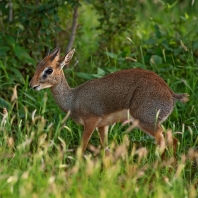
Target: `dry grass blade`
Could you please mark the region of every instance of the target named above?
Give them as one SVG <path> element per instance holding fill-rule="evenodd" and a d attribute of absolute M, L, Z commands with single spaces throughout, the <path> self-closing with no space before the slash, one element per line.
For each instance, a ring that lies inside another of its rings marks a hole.
<path fill-rule="evenodd" d="M 17 86 L 20 84 L 16 84 L 14 87 L 13 89 L 12 87 L 13 93 L 11 98 L 11 102 L 12 102 L 18 99 Z"/>
<path fill-rule="evenodd" d="M 3 108 L 3 113 L 0 114 L 3 116 L 1 123 L 1 125 L 5 125 L 7 121 L 8 117 L 8 112 L 6 108 Z"/>

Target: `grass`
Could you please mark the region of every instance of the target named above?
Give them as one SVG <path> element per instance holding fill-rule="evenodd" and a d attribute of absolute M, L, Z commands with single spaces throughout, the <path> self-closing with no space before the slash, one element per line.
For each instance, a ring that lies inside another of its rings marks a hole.
<path fill-rule="evenodd" d="M 166 159 L 161 159 L 153 139 L 136 128 L 131 133 L 126 133 L 127 126 L 122 126 L 118 124 L 111 126 L 109 130 L 109 144 L 111 152 L 109 156 L 105 156 L 99 147 L 99 135 L 95 132 L 90 141 L 91 146 L 84 156 L 80 153 L 79 147 L 83 128 L 72 121 L 65 118 L 65 114 L 59 110 L 53 100 L 49 90 L 37 92 L 28 88 L 29 77 L 24 78 L 13 93 L 11 103 L 7 93 L 1 93 L 7 100 L 0 99 L 1 107 L 7 107 L 2 112 L 0 124 L 0 198 L 11 197 L 74 197 L 171 197 L 182 197 L 197 198 L 198 189 L 198 102 L 198 72 L 196 58 L 192 53 L 192 49 L 188 46 L 188 51 L 181 51 L 180 44 L 169 45 L 172 51 L 163 50 L 162 39 L 152 35 L 156 28 L 150 26 L 146 28 L 148 21 L 144 21 L 137 29 L 131 37 L 132 41 L 128 43 L 127 50 L 135 45 L 136 51 L 125 55 L 136 58 L 138 62 L 129 62 L 124 60 L 125 54 L 107 51 L 104 57 L 107 62 L 104 67 L 102 61 L 93 56 L 88 64 L 96 74 L 89 73 L 89 68 L 72 67 L 66 70 L 70 86 L 83 81 L 109 73 L 116 68 L 116 70 L 133 67 L 141 67 L 152 70 L 159 74 L 176 93 L 189 93 L 190 101 L 185 104 L 177 103 L 172 114 L 164 124 L 166 134 L 172 134 L 179 139 L 179 146 L 176 156 L 173 156 L 172 151 L 168 148 Z M 16 83 L 12 82 L 8 75 L 0 78 L 1 85 L 11 88 L 15 87 Z M 163 32 L 163 25 L 167 26 L 168 18 L 159 28 Z M 169 35 L 164 34 L 163 38 L 169 42 Z M 148 44 L 154 37 L 156 44 Z M 135 34 L 139 35 L 141 41 L 136 40 Z M 187 44 L 192 40 L 185 37 Z M 153 16 L 153 23 L 159 25 Z M 172 25 L 168 31 L 173 31 Z M 185 30 L 185 24 L 181 23 L 182 26 Z"/>
<path fill-rule="evenodd" d="M 173 113 L 164 125 L 165 128 L 169 134 L 169 128 L 174 132 L 179 132 L 174 135 L 179 139 L 180 144 L 176 157 L 172 155 L 171 150 L 167 150 L 167 157 L 163 161 L 157 151 L 153 140 L 139 130 L 135 129 L 130 133 L 124 133 L 128 126 L 123 127 L 118 124 L 110 127 L 109 134 L 109 138 L 111 154 L 106 157 L 102 151 L 99 152 L 99 138 L 96 132 L 92 137 L 90 143 L 92 145 L 91 152 L 87 151 L 84 157 L 79 151 L 80 139 L 82 135 L 82 128 L 69 119 L 64 119 L 66 115 L 58 109 L 52 99 L 48 90 L 36 93 L 25 86 L 23 88 L 18 86 L 18 92 L 13 92 L 14 101 L 9 104 L 8 111 L 4 110 L 1 123 L 0 134 L 0 159 L 1 163 L 0 172 L 0 193 L 1 197 L 40 197 L 193 197 L 197 197 L 198 174 L 197 169 L 198 161 L 198 153 L 197 149 L 198 141 L 197 136 L 198 132 L 197 127 L 197 78 L 195 74 L 198 71 L 193 66 L 189 66 L 187 72 L 188 78 L 184 83 L 175 76 L 171 74 L 168 81 L 175 91 L 188 92 L 191 96 L 191 100 L 185 104 L 177 104 Z"/>
<path fill-rule="evenodd" d="M 120 144 L 116 143 L 111 140 L 111 153 L 108 157 L 103 154 L 97 155 L 99 148 L 92 146 L 92 153 L 87 153 L 84 158 L 77 147 L 76 154 L 71 148 L 79 143 L 75 143 L 75 139 L 79 139 L 80 134 L 75 136 L 73 132 L 78 132 L 82 129 L 72 129 L 73 124 L 70 120 L 66 124 L 59 121 L 57 126 L 52 125 L 42 116 L 32 113 L 31 115 L 32 119 L 29 119 L 24 122 L 16 116 L 7 115 L 6 123 L 1 124 L 2 137 L 1 146 L 0 191 L 2 197 L 39 197 L 196 197 L 197 181 L 198 177 L 196 168 L 197 164 L 198 152 L 193 148 L 188 148 L 188 144 L 195 145 L 192 140 L 194 134 L 187 143 L 181 140 L 180 147 L 185 147 L 185 154 L 179 151 L 175 159 L 170 152 L 166 160 L 162 160 L 155 149 L 155 145 L 145 138 L 140 142 L 132 140 L 129 135 L 124 135 Z M 114 139 L 114 135 L 121 129 L 116 125 L 110 134 L 110 139 Z M 15 136 L 13 136 L 14 130 L 10 135 L 10 130 L 19 121 Z"/>

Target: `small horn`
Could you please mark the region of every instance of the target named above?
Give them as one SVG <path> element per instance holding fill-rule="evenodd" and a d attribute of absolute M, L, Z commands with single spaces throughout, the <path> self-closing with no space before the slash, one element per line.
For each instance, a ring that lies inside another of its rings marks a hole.
<path fill-rule="evenodd" d="M 50 53 L 51 57 L 51 61 L 53 61 L 56 56 L 57 56 L 60 50 L 60 48 L 58 47 L 56 48 Z"/>

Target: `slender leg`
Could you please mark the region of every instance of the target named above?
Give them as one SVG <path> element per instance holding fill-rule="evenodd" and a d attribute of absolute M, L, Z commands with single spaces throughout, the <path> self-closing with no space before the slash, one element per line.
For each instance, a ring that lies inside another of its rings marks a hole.
<path fill-rule="evenodd" d="M 101 145 L 104 149 L 105 148 L 108 146 L 108 126 L 103 126 L 105 127 L 98 127 L 99 134 L 100 138 Z"/>
<path fill-rule="evenodd" d="M 139 121 L 138 127 L 145 132 L 150 135 L 154 137 L 158 146 L 159 146 L 159 150 L 162 155 L 165 149 L 165 142 L 163 134 L 163 130 L 159 124 L 157 127 L 154 127 L 147 124 L 140 122 Z"/>
<path fill-rule="evenodd" d="M 91 119 L 87 119 L 85 122 L 84 126 L 84 130 L 82 138 L 82 152 L 85 152 L 86 149 L 91 136 L 98 123 L 101 120 L 98 118 L 93 118 Z"/>
<path fill-rule="evenodd" d="M 109 156 L 110 152 L 108 146 L 108 126 L 103 126 L 105 127 L 98 127 L 99 134 L 100 136 L 100 140 L 102 148 L 105 149 L 105 156 Z"/>
<path fill-rule="evenodd" d="M 165 141 L 162 128 L 160 127 L 162 126 L 159 126 L 157 131 L 155 133 L 155 139 L 158 146 L 159 146 L 159 150 L 162 155 L 163 155 L 164 152 L 166 147 L 165 142 Z"/>

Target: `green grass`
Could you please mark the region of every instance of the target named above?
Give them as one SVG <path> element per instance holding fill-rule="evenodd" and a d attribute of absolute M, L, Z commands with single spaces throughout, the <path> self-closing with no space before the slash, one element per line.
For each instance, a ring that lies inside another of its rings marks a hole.
<path fill-rule="evenodd" d="M 144 136 L 139 135 L 138 131 L 135 131 L 132 139 L 130 134 L 121 135 L 122 142 L 118 141 L 117 133 L 121 132 L 121 126 L 115 126 L 110 134 L 110 143 L 111 154 L 107 157 L 102 153 L 95 156 L 97 152 L 97 147 L 93 147 L 92 152 L 87 152 L 84 158 L 76 147 L 78 144 L 81 130 L 70 121 L 63 123 L 59 122 L 53 125 L 42 116 L 36 113 L 32 120 L 27 117 L 33 114 L 26 115 L 25 122 L 16 115 L 11 111 L 6 123 L 1 125 L 1 163 L 0 192 L 2 197 L 41 197 L 143 197 L 196 197 L 196 191 L 198 175 L 197 174 L 197 163 L 198 153 L 193 147 L 197 142 L 197 136 L 189 133 L 189 140 L 183 141 L 180 137 L 180 148 L 175 158 L 170 152 L 165 160 L 162 160 L 158 154 L 152 141 Z M 94 134 L 91 142 L 97 145 L 99 141 Z M 181 147 L 186 149 L 183 153 Z M 13 125 L 19 125 L 14 127 Z"/>
<path fill-rule="evenodd" d="M 178 75 L 173 75 L 177 70 L 173 71 L 168 77 L 167 81 L 175 92 L 186 92 L 190 94 L 191 98 L 189 102 L 185 104 L 177 104 L 172 114 L 164 124 L 166 130 L 170 129 L 174 132 L 183 132 L 174 135 L 180 140 L 179 148 L 175 157 L 174 157 L 169 149 L 165 160 L 162 160 L 157 151 L 153 140 L 142 132 L 136 129 L 129 133 L 124 133 L 128 126 L 123 127 L 119 124 L 112 126 L 109 131 L 109 142 L 111 153 L 107 158 L 102 151 L 98 155 L 99 141 L 98 135 L 95 131 L 89 143 L 93 145 L 92 152 L 87 151 L 84 157 L 79 152 L 78 148 L 82 134 L 82 128 L 69 119 L 64 121 L 65 114 L 60 111 L 55 104 L 49 91 L 36 92 L 27 88 L 27 85 L 18 87 L 18 97 L 14 102 L 10 102 L 7 118 L 1 123 L 0 134 L 0 160 L 1 164 L 0 171 L 0 193 L 1 197 L 40 197 L 197 197 L 197 185 L 198 178 L 197 165 L 198 154 L 197 147 L 198 143 L 197 116 L 197 78 L 196 74 L 197 70 L 195 65 L 189 65 L 186 73 L 185 84 Z M 163 75 L 166 76 L 166 72 L 161 71 Z"/>
<path fill-rule="evenodd" d="M 66 114 L 59 110 L 52 98 L 51 93 L 47 90 L 36 92 L 30 89 L 28 83 L 31 77 L 27 76 L 21 80 L 17 90 L 18 98 L 11 102 L 11 90 L 16 84 L 8 74 L 2 61 L 0 67 L 2 75 L 0 79 L 1 87 L 0 105 L 7 108 L 7 114 L 2 114 L 0 121 L 0 198 L 13 197 L 40 197 L 91 197 L 154 197 L 179 198 L 183 197 L 196 198 L 198 191 L 198 84 L 198 72 L 197 57 L 193 53 L 192 42 L 196 42 L 196 31 L 188 37 L 188 27 L 190 32 L 197 19 L 191 17 L 177 24 L 176 18 L 170 25 L 166 10 L 155 14 L 149 6 L 146 14 L 153 15 L 152 23 L 149 23 L 150 19 L 139 14 L 138 21 L 142 20 L 131 35 L 126 35 L 131 39 L 121 38 L 127 46 L 123 46 L 123 50 L 117 49 L 113 51 L 104 50 L 103 60 L 94 55 L 88 60 L 84 57 L 82 61 L 88 63 L 84 66 L 71 67 L 65 71 L 69 83 L 72 87 L 89 79 L 99 77 L 116 70 L 135 67 L 140 67 L 154 71 L 161 76 L 175 93 L 189 93 L 190 101 L 184 104 L 177 103 L 172 114 L 163 125 L 168 134 L 171 130 L 173 134 L 179 141 L 179 146 L 176 156 L 173 156 L 172 151 L 168 148 L 166 159 L 161 159 L 153 139 L 136 128 L 131 133 L 126 133 L 127 126 L 122 126 L 118 124 L 111 126 L 109 130 L 109 146 L 111 152 L 109 156 L 105 156 L 103 151 L 99 150 L 100 144 L 97 132 L 93 134 L 90 141 L 92 151 L 86 151 L 85 156 L 81 154 L 79 149 L 83 128 L 72 121 L 65 118 Z M 175 29 L 179 24 L 183 32 L 180 36 L 189 51 L 182 50 L 181 44 L 176 42 Z M 126 55 L 135 58 L 138 62 L 130 62 L 125 60 Z M 179 17 L 179 13 L 175 11 L 169 16 Z M 83 30 L 93 34 L 86 25 Z M 164 31 L 169 26 L 168 32 Z M 89 52 L 85 51 L 87 57 Z M 93 12 L 89 10 L 93 17 Z"/>

